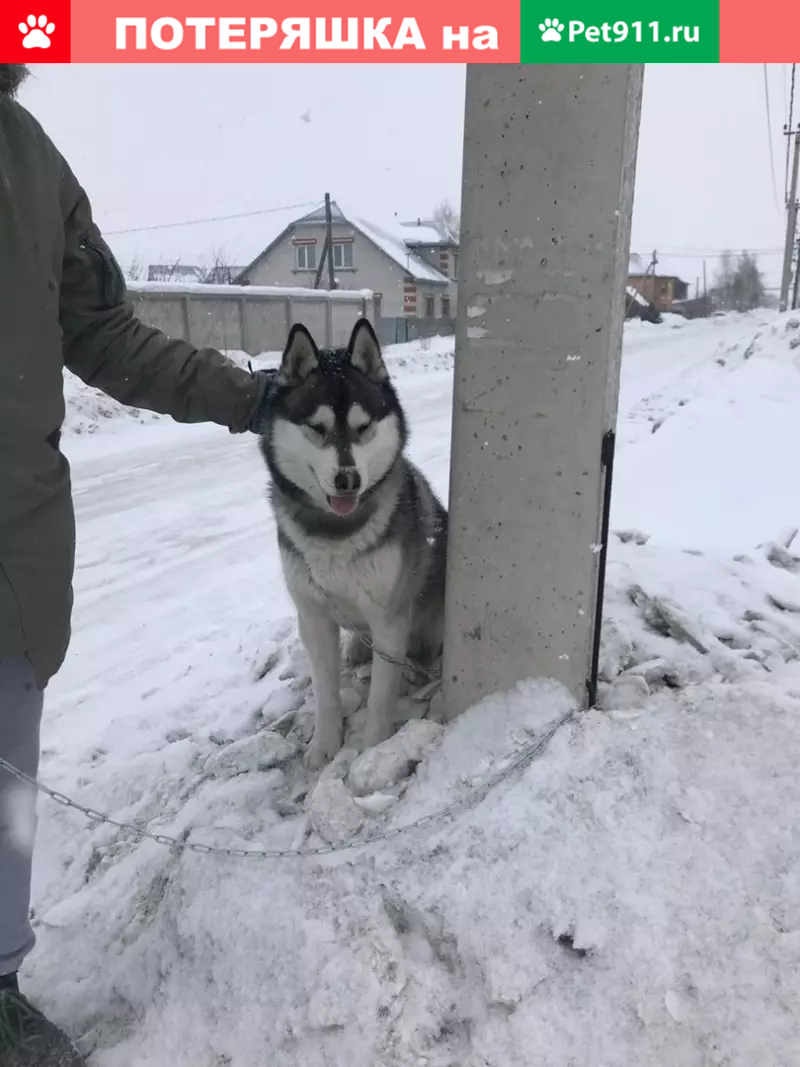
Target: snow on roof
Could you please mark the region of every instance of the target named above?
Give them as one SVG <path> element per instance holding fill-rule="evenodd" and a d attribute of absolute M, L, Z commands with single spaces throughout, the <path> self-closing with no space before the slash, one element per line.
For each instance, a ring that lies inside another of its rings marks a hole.
<path fill-rule="evenodd" d="M 325 224 L 326 220 L 325 204 L 323 203 L 304 216 L 296 220 L 294 224 L 298 225 L 303 224 Z M 336 201 L 331 201 L 331 216 L 332 222 L 346 223 L 348 221 Z"/>
<path fill-rule="evenodd" d="M 649 307 L 648 301 L 643 297 L 641 295 L 638 290 L 631 286 L 627 286 L 626 291 L 628 296 L 641 306 L 645 307 Z"/>
<path fill-rule="evenodd" d="M 400 222 L 398 226 L 399 234 L 406 243 L 424 245 L 457 244 L 456 240 L 443 223 L 433 220 L 424 220 L 418 219 L 414 221 Z"/>
<path fill-rule="evenodd" d="M 374 224 L 363 219 L 350 220 L 356 226 L 387 255 L 403 268 L 411 276 L 416 280 L 437 284 L 444 284 L 449 281 L 443 273 L 424 261 L 409 250 L 401 239 Z"/>
<path fill-rule="evenodd" d="M 418 241 L 414 234 L 418 228 L 412 222 L 409 231 L 399 229 L 407 224 L 393 224 L 391 228 L 382 227 L 344 212 L 337 201 L 331 201 L 331 218 L 334 223 L 354 226 L 416 280 L 436 284 L 444 284 L 449 280 L 444 274 L 423 260 L 406 247 L 405 241 Z M 323 203 L 304 216 L 289 221 L 285 226 L 248 266 L 242 269 L 239 276 L 247 274 L 292 226 L 325 225 L 325 207 Z M 424 242 L 434 244 L 442 240 L 435 230 L 426 230 L 428 237 Z"/>

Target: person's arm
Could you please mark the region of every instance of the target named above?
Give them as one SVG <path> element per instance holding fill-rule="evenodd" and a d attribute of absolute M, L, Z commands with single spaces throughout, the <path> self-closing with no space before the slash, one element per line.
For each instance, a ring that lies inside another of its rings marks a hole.
<path fill-rule="evenodd" d="M 244 371 L 213 349 L 199 350 L 184 340 L 172 339 L 139 321 L 126 301 L 126 287 L 122 272 L 93 219 L 87 195 L 64 163 L 62 202 L 64 213 L 65 243 L 60 301 L 60 320 L 63 336 L 65 366 L 85 382 L 100 389 L 123 404 L 157 411 L 183 423 L 212 422 L 228 427 L 234 433 L 260 429 L 257 420 L 269 386 L 269 374 Z"/>

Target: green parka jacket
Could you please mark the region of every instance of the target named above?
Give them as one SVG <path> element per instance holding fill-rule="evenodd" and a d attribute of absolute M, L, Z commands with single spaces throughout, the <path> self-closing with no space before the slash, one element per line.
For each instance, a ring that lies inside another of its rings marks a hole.
<path fill-rule="evenodd" d="M 69 640 L 75 532 L 68 463 L 60 449 L 60 432 L 65 413 L 63 367 L 122 403 L 167 414 L 181 422 L 215 422 L 235 432 L 247 431 L 267 388 L 263 378 L 239 369 L 214 350 L 198 350 L 182 340 L 173 340 L 136 320 L 128 303 L 122 273 L 93 220 L 88 199 L 70 169 L 36 120 L 10 96 L 0 96 L 0 660 L 24 654 L 30 658 L 42 688 L 63 662 Z"/>

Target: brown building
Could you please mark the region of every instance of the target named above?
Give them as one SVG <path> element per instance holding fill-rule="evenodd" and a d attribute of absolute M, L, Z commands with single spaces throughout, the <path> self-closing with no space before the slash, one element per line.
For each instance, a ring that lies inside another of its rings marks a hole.
<path fill-rule="evenodd" d="M 636 290 L 645 299 L 660 311 L 668 310 L 675 301 L 685 300 L 688 295 L 689 285 L 676 276 L 670 276 L 646 274 L 630 274 L 628 278 L 628 286 Z"/>

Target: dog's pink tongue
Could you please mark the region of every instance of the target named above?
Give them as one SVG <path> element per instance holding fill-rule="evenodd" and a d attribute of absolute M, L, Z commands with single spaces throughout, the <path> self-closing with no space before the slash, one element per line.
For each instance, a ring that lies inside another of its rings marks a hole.
<path fill-rule="evenodd" d="M 349 516 L 355 511 L 358 504 L 358 497 L 355 495 L 345 495 L 335 496 L 329 496 L 329 501 L 332 509 L 337 515 L 344 516 Z"/>

